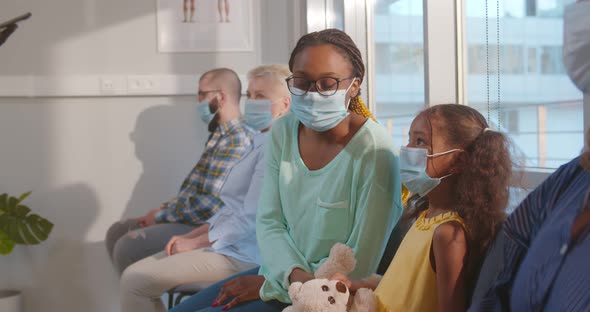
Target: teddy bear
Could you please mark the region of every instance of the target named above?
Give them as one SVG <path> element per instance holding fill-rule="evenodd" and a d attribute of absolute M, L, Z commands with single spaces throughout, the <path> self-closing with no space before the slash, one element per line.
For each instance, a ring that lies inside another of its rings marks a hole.
<path fill-rule="evenodd" d="M 282 311 L 285 312 L 373 312 L 377 310 L 377 300 L 372 290 L 363 288 L 358 290 L 351 300 L 351 306 L 348 305 L 351 294 L 345 284 L 339 281 L 329 280 L 330 277 L 337 273 L 347 275 L 353 271 L 356 265 L 356 260 L 353 252 L 351 248 L 341 243 L 338 243 L 332 247 L 328 258 L 317 270 L 314 275 L 315 279 L 303 283 L 295 282 L 290 285 L 288 292 L 293 304 Z M 369 278 L 377 278 L 373 276 Z"/>
<path fill-rule="evenodd" d="M 295 282 L 290 285 L 289 290 L 289 295 L 294 305 L 284 308 L 283 312 L 313 312 L 317 311 L 328 312 L 334 312 L 347 311 L 347 306 L 350 294 L 348 289 L 342 282 L 333 280 L 323 279 L 313 279 L 305 283 Z"/>

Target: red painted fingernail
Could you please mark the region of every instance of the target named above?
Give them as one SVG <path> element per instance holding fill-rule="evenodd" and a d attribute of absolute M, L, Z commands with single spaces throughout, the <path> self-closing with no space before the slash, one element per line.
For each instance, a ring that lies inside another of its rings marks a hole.
<path fill-rule="evenodd" d="M 225 311 L 229 309 L 229 306 L 227 305 L 223 307 L 222 310 L 223 311 Z"/>
<path fill-rule="evenodd" d="M 220 305 L 219 304 L 217 301 L 214 301 L 212 305 L 212 307 L 216 307 Z"/>

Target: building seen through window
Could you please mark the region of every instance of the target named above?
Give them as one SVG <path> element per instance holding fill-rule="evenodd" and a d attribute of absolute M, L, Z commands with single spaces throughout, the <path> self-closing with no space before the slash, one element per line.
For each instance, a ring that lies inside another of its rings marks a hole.
<path fill-rule="evenodd" d="M 563 18 L 564 8 L 574 0 L 508 0 L 488 1 L 487 38 L 486 42 L 486 0 L 468 0 L 466 4 L 466 31 L 467 103 L 488 116 L 488 95 L 492 104 L 492 109 L 489 113 L 492 125 L 509 134 L 523 155 L 526 167 L 555 168 L 578 155 L 583 145 L 583 111 L 582 94 L 571 82 L 566 73 L 562 62 Z M 377 117 L 387 128 L 398 144 L 406 144 L 409 126 L 413 118 L 424 106 L 424 57 L 423 2 L 407 0 L 377 0 L 375 4 L 374 32 L 376 109 Z M 502 107 L 499 113 L 495 108 L 498 95 L 498 79 L 500 79 L 500 96 Z M 497 26 L 498 10 L 500 34 Z"/>

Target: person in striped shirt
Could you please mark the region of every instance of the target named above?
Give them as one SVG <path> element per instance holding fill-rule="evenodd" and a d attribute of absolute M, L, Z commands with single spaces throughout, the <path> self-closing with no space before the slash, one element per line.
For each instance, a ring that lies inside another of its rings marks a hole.
<path fill-rule="evenodd" d="M 586 145 L 585 152 L 560 168 L 530 194 L 506 221 L 503 234 L 504 254 L 503 268 L 496 278 L 491 287 L 481 299 L 474 303 L 469 311 L 590 311 L 590 266 L 587 261 L 590 257 L 590 128 L 586 133 Z M 564 63 L 573 82 L 584 92 L 587 100 L 590 94 L 590 4 L 589 0 L 577 2 L 566 9 L 564 20 Z"/>

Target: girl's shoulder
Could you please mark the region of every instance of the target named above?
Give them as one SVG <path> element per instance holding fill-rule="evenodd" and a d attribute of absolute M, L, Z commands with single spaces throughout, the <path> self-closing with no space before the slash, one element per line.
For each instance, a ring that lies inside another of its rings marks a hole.
<path fill-rule="evenodd" d="M 456 220 L 450 220 L 437 226 L 433 233 L 432 242 L 432 250 L 434 258 L 435 266 L 439 268 L 446 267 L 456 266 L 463 263 L 468 251 L 468 243 L 465 229 L 463 224 Z"/>
<path fill-rule="evenodd" d="M 433 236 L 433 241 L 434 245 L 439 244 L 442 246 L 450 244 L 459 244 L 466 245 L 467 243 L 466 233 L 464 224 L 459 220 L 452 219 L 444 222 L 438 225 L 434 231 Z"/>
<path fill-rule="evenodd" d="M 451 283 L 457 279 L 464 279 L 464 275 L 459 272 L 467 272 L 465 269 L 467 258 L 469 253 L 468 248 L 468 243 L 465 230 L 462 224 L 454 220 L 444 223 L 438 226 L 433 233 L 430 260 L 431 265 L 438 278 L 445 284 Z"/>
<path fill-rule="evenodd" d="M 417 223 L 421 222 L 423 224 L 417 225 L 422 227 L 429 226 L 433 229 L 432 239 L 433 249 L 436 253 L 437 249 L 451 250 L 449 249 L 465 250 L 467 245 L 467 239 L 465 225 L 464 221 L 456 212 L 452 211 L 446 212 L 431 218 L 425 218 L 428 211 L 424 211 L 418 218 L 416 222 Z"/>

